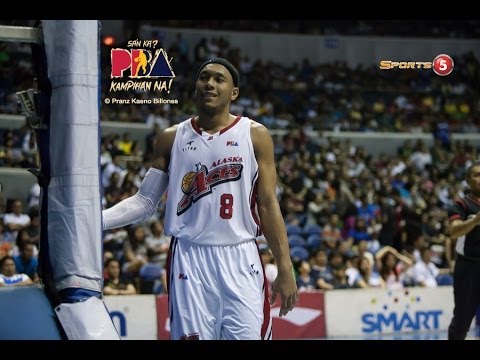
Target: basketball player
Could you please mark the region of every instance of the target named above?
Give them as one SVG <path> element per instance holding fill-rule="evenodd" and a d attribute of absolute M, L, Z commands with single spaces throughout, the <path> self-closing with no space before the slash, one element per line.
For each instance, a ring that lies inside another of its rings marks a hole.
<path fill-rule="evenodd" d="M 467 171 L 467 181 L 470 192 L 462 199 L 458 199 L 449 211 L 450 227 L 450 236 L 457 239 L 455 248 L 456 250 L 456 257 L 454 273 L 454 301 L 455 305 L 451 322 L 448 331 L 448 340 L 464 340 L 469 330 L 478 307 L 480 304 L 480 226 L 480 182 L 480 161 L 474 161 Z"/>
<path fill-rule="evenodd" d="M 294 306 L 299 296 L 293 276 L 286 231 L 275 192 L 277 178 L 274 160 L 272 139 L 265 127 L 246 117 L 236 116 L 229 113 L 230 104 L 239 96 L 239 75 L 237 69 L 225 59 L 217 58 L 203 63 L 197 74 L 195 94 L 199 115 L 163 131 L 156 142 L 153 165 L 147 173 L 137 193 L 103 212 L 104 229 L 115 228 L 149 218 L 155 211 L 162 196 L 168 186 L 168 197 L 166 206 L 165 231 L 172 236 L 168 262 L 169 313 L 172 339 L 271 339 L 272 335 L 268 296 L 268 288 L 255 238 L 263 233 L 277 262 L 278 274 L 272 288 L 271 304 L 279 294 L 281 298 L 280 316 L 286 315 Z"/>
<path fill-rule="evenodd" d="M 136 70 L 135 76 L 138 76 L 140 69 L 142 69 L 144 75 L 148 73 L 147 72 L 146 67 L 148 63 L 147 58 L 145 54 L 141 49 L 139 52 L 138 58 L 137 56 L 134 60 L 134 61 L 139 63 Z"/>

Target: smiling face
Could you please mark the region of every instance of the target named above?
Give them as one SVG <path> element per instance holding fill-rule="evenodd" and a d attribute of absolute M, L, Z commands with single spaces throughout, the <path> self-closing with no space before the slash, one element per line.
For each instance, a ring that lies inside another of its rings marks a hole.
<path fill-rule="evenodd" d="M 238 97 L 239 91 L 238 87 L 235 87 L 233 83 L 233 79 L 229 71 L 222 64 L 212 63 L 206 65 L 201 71 L 196 82 L 196 94 L 197 106 L 202 110 L 210 114 L 228 110 L 230 103 Z"/>

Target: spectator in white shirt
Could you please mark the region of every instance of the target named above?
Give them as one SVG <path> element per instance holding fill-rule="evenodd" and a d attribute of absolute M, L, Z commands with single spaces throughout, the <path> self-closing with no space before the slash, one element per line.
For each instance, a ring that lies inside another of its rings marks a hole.
<path fill-rule="evenodd" d="M 436 278 L 439 274 L 439 270 L 435 264 L 431 261 L 432 253 L 430 247 L 425 247 L 421 249 L 421 260 L 414 265 L 413 270 L 413 276 L 415 285 L 425 287 L 436 287 L 438 286 Z"/>
<path fill-rule="evenodd" d="M 4 224 L 5 230 L 4 237 L 4 241 L 14 243 L 17 237 L 18 231 L 23 229 L 30 225 L 30 219 L 29 215 L 23 213 L 23 203 L 17 199 L 13 201 L 10 213 L 5 214 L 4 219 Z"/>
<path fill-rule="evenodd" d="M 33 283 L 32 279 L 28 275 L 24 274 L 16 274 L 16 268 L 15 263 L 13 257 L 7 256 L 0 260 L 0 287 L 5 286 L 13 286 L 28 285 Z"/>

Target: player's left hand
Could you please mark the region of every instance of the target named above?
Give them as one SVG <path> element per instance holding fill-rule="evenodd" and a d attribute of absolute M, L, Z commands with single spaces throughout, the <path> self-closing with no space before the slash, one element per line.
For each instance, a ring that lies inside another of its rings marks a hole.
<path fill-rule="evenodd" d="M 291 271 L 285 271 L 281 272 L 279 268 L 279 273 L 272 286 L 272 295 L 270 300 L 270 304 L 273 305 L 275 302 L 277 296 L 279 293 L 281 300 L 281 304 L 279 314 L 280 317 L 284 316 L 293 309 L 295 305 L 298 300 L 298 293 L 296 283 Z"/>

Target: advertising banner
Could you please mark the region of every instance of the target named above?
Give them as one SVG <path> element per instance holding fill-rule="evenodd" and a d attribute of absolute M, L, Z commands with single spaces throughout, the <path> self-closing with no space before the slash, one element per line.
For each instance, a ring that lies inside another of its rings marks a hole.
<path fill-rule="evenodd" d="M 123 340 L 157 340 L 157 319 L 155 299 L 154 295 L 121 295 L 119 296 L 105 296 L 105 301 L 116 328 Z"/>
<path fill-rule="evenodd" d="M 326 333 L 324 302 L 324 293 L 320 292 L 301 292 L 299 295 L 299 300 L 293 310 L 283 317 L 278 317 L 280 306 L 280 299 L 278 296 L 275 304 L 271 309 L 271 313 L 273 324 L 273 340 L 284 339 L 301 339 L 309 338 L 313 339 L 325 337 Z"/>
<path fill-rule="evenodd" d="M 335 291 L 330 291 L 325 293 L 326 328 L 328 336 L 349 336 L 402 333 L 418 331 L 447 330 L 453 313 L 453 290 L 449 285 L 435 288 L 427 288 L 415 287 L 396 290 L 378 289 L 358 289 Z"/>

